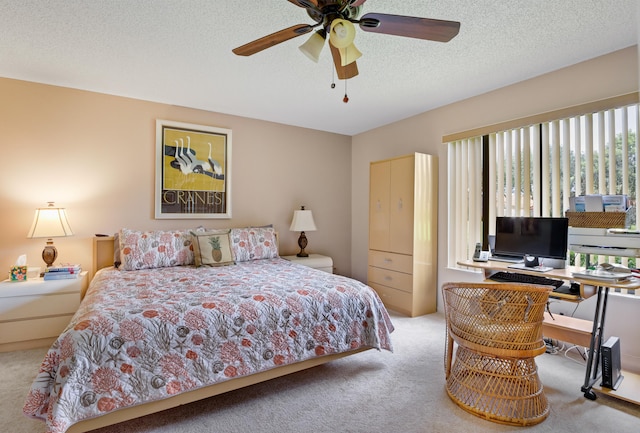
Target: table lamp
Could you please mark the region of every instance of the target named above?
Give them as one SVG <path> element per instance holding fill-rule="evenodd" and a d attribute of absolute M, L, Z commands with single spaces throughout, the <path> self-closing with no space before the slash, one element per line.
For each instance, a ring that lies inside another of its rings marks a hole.
<path fill-rule="evenodd" d="M 48 238 L 42 253 L 42 257 L 48 268 L 51 267 L 58 255 L 57 250 L 53 244 L 52 237 L 64 237 L 73 235 L 67 217 L 65 208 L 56 208 L 53 202 L 48 202 L 48 206 L 44 208 L 40 208 L 36 209 L 32 226 L 28 233 L 28 238 Z"/>
<path fill-rule="evenodd" d="M 298 240 L 298 244 L 301 250 L 297 255 L 299 257 L 308 257 L 308 253 L 304 252 L 308 242 L 304 231 L 316 231 L 316 226 L 314 222 L 312 212 L 309 210 L 305 210 L 303 205 L 300 210 L 293 211 L 294 213 L 290 228 L 290 231 L 297 231 L 301 232 Z"/>

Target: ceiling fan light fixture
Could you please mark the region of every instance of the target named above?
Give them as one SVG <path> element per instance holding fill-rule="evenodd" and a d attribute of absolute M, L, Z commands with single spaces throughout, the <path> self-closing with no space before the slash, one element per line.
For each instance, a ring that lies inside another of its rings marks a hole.
<path fill-rule="evenodd" d="M 347 47 L 343 48 L 339 48 L 340 55 L 341 59 L 341 66 L 346 66 L 352 63 L 358 59 L 362 56 L 362 54 L 353 43 Z"/>
<path fill-rule="evenodd" d="M 317 63 L 325 41 L 326 37 L 326 33 L 323 28 L 312 34 L 310 38 L 303 44 L 299 47 L 300 51 L 313 61 Z"/>
<path fill-rule="evenodd" d="M 355 37 L 355 26 L 350 21 L 342 19 L 335 19 L 331 24 L 329 39 L 332 45 L 337 48 L 345 48 L 353 44 Z"/>

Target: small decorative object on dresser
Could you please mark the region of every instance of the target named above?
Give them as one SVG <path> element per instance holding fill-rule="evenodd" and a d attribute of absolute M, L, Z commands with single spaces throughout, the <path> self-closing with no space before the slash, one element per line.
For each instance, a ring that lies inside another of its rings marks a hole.
<path fill-rule="evenodd" d="M 78 278 L 46 281 L 42 278 L 29 279 L 21 284 L 16 284 L 6 280 L 0 283 L 0 352 L 47 346 L 51 344 L 67 325 L 79 306 L 81 292 L 86 290 L 87 283 L 86 272 L 81 272 Z"/>
<path fill-rule="evenodd" d="M 333 262 L 331 257 L 326 256 L 318 254 L 310 254 L 306 257 L 298 257 L 297 255 L 283 256 L 282 258 L 299 264 L 326 272 L 333 273 Z"/>

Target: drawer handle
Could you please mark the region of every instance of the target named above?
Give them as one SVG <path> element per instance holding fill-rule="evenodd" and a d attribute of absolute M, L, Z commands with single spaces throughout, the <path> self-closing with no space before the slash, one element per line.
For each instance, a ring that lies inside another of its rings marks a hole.
<path fill-rule="evenodd" d="M 392 263 L 393 261 L 392 259 L 388 258 L 384 258 L 384 262 L 387 263 Z"/>
<path fill-rule="evenodd" d="M 387 281 L 390 281 L 394 279 L 390 276 L 387 275 L 383 278 Z"/>

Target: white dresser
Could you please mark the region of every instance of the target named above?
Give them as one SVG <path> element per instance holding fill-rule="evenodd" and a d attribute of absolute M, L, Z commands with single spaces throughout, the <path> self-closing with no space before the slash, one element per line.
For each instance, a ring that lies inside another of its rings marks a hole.
<path fill-rule="evenodd" d="M 50 345 L 64 329 L 79 306 L 81 293 L 86 290 L 87 282 L 87 272 L 82 272 L 79 278 L 45 281 L 41 278 L 32 279 L 22 282 L 13 282 L 6 280 L 0 283 L 0 352 L 25 349 Z"/>

